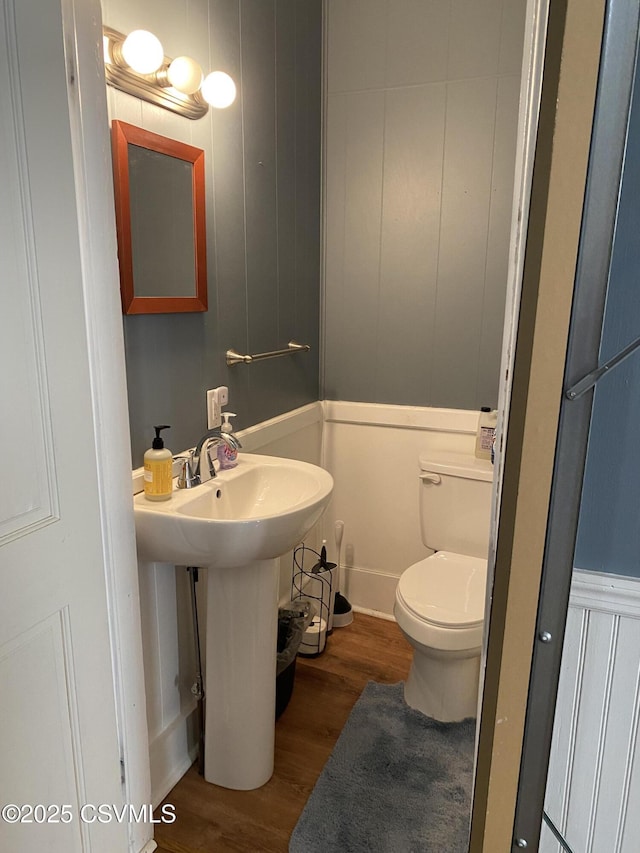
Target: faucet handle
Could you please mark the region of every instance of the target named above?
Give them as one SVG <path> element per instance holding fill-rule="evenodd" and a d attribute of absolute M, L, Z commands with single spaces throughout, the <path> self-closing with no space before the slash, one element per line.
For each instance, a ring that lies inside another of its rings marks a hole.
<path fill-rule="evenodd" d="M 201 484 L 200 476 L 193 473 L 190 460 L 188 457 L 173 457 L 181 461 L 181 468 L 177 484 L 177 489 L 187 489 Z"/>

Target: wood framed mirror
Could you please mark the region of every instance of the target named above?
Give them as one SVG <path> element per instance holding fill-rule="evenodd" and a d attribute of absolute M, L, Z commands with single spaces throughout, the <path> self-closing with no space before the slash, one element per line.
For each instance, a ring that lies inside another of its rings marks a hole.
<path fill-rule="evenodd" d="M 204 151 L 115 119 L 112 123 L 112 149 L 114 172 L 114 188 L 122 305 L 124 314 L 195 312 L 207 310 L 207 284 Z"/>

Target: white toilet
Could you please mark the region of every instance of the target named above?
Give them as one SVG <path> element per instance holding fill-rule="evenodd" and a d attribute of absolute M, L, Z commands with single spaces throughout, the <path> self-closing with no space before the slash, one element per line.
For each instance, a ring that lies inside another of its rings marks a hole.
<path fill-rule="evenodd" d="M 420 455 L 420 512 L 423 543 L 437 553 L 412 565 L 402 573 L 397 586 L 394 613 L 399 626 L 414 649 L 413 661 L 404 690 L 406 703 L 438 721 L 454 721 L 476 716 L 484 613 L 493 467 L 489 461 L 481 460 L 470 454 L 435 452 Z"/>

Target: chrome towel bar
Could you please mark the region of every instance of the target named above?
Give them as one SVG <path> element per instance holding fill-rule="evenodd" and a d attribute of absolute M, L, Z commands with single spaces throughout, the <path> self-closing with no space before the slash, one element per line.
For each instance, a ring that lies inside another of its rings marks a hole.
<path fill-rule="evenodd" d="M 304 351 L 308 352 L 312 348 L 307 344 L 300 344 L 292 340 L 288 344 L 287 348 L 278 350 L 251 355 L 245 354 L 243 355 L 232 349 L 228 350 L 226 354 L 226 362 L 228 366 L 240 363 L 244 363 L 248 364 L 254 361 L 278 357 L 293 354 Z"/>

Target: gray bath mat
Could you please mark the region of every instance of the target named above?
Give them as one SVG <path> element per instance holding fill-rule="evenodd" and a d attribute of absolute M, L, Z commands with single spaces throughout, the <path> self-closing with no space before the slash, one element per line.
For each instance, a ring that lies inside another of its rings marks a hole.
<path fill-rule="evenodd" d="M 404 701 L 402 684 L 384 685 L 369 682 L 354 707 L 348 720 L 293 832 L 289 848 L 290 853 L 413 853 L 463 853 L 467 852 L 474 748 L 475 720 L 470 719 L 457 723 L 439 723 L 408 707 Z"/>

